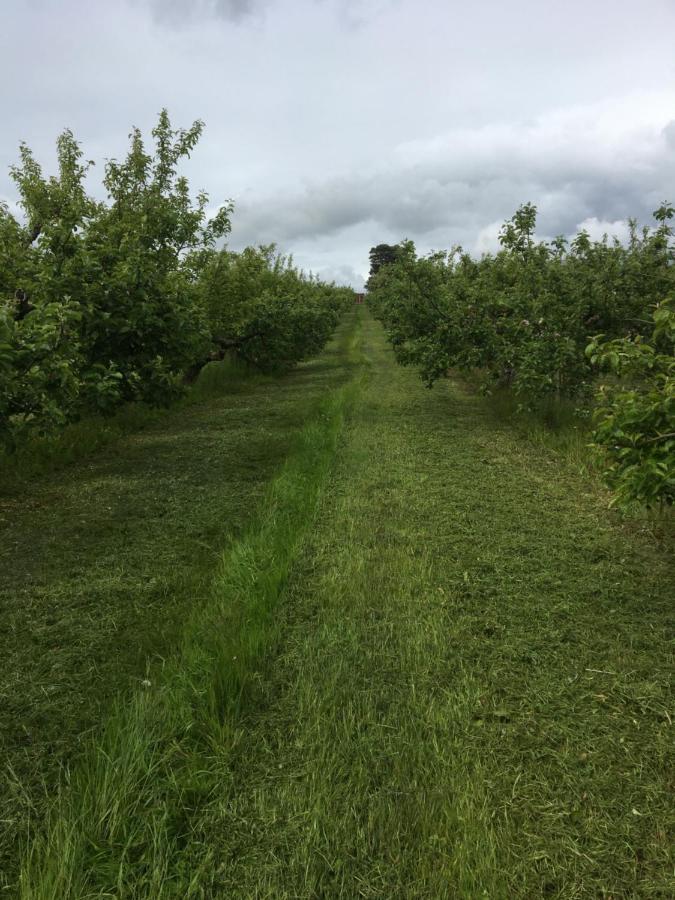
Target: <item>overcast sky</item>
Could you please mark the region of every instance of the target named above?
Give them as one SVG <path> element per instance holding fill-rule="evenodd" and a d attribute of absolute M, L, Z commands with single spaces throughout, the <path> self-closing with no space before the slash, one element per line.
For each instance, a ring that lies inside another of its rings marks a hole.
<path fill-rule="evenodd" d="M 17 200 L 8 172 L 24 139 L 51 173 L 56 134 L 70 126 L 101 174 L 105 157 L 123 156 L 132 124 L 149 133 L 161 107 L 168 107 L 174 125 L 188 126 L 196 117 L 205 120 L 207 130 L 186 169 L 194 189 L 205 188 L 215 205 L 230 197 L 236 203 L 230 246 L 275 242 L 304 268 L 358 287 L 367 273 L 369 247 L 409 237 L 425 252 L 459 243 L 472 252 L 494 249 L 500 223 L 526 200 L 540 207 L 540 235 L 571 234 L 582 225 L 599 237 L 604 230 L 621 235 L 630 215 L 645 223 L 663 199 L 675 200 L 675 0 L 472 0 L 0 0 L 0 199 Z"/>

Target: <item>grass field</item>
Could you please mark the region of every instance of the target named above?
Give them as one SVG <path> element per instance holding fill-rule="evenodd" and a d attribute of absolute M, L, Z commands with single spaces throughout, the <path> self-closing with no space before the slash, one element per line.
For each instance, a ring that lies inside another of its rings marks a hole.
<path fill-rule="evenodd" d="M 378 325 L 361 311 L 322 358 L 291 376 L 183 411 L 42 485 L 4 512 L 11 537 L 2 577 L 8 602 L 7 668 L 0 719 L 13 773 L 0 816 L 6 826 L 7 886 L 17 870 L 12 861 L 32 807 L 48 817 L 23 860 L 22 897 L 481 898 L 669 898 L 674 895 L 671 712 L 672 560 L 666 538 L 606 510 L 605 494 L 567 459 L 523 439 L 478 397 L 450 383 L 426 391 L 412 371 L 397 368 Z M 47 805 L 41 800 L 43 780 L 51 792 L 61 763 L 72 761 L 71 784 Z"/>

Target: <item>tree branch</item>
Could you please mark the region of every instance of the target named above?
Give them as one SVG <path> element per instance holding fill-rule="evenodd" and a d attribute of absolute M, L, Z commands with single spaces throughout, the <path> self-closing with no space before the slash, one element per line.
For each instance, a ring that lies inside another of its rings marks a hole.
<path fill-rule="evenodd" d="M 265 337 L 263 331 L 256 331 L 235 339 L 214 339 L 216 346 L 209 354 L 206 358 L 202 358 L 187 369 L 183 377 L 184 384 L 190 384 L 194 382 L 202 368 L 210 362 L 222 361 L 229 350 L 239 350 L 252 339 Z M 244 357 L 247 361 L 252 362 L 248 357 Z"/>

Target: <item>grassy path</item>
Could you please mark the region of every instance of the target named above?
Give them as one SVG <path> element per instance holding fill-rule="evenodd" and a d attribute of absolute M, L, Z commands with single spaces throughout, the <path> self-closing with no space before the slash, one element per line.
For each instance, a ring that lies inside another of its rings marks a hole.
<path fill-rule="evenodd" d="M 197 821 L 191 859 L 196 867 L 202 846 L 208 847 L 210 873 L 201 888 L 208 897 L 295 898 L 672 897 L 673 887 L 668 831 L 672 818 L 668 786 L 672 763 L 668 684 L 669 571 L 664 553 L 639 535 L 623 534 L 585 483 L 487 418 L 482 401 L 443 385 L 426 392 L 413 373 L 396 367 L 377 326 L 367 325 L 372 375 L 351 417 L 315 524 L 285 592 L 280 656 L 261 669 L 257 701 L 244 711 L 232 752 L 230 773 Z"/>
<path fill-rule="evenodd" d="M 33 484 L 29 490 L 0 498 L 0 896 L 10 896 L 19 861 L 18 848 L 25 841 L 30 821 L 39 826 L 63 765 L 76 764 L 83 747 L 105 717 L 114 697 L 134 694 L 146 678 L 151 681 L 180 642 L 187 617 L 208 598 L 225 547 L 242 535 L 305 423 L 314 416 L 323 397 L 351 377 L 343 344 L 352 326 L 348 322 L 321 358 L 280 379 L 256 379 L 226 388 L 226 395 L 169 412 L 139 433 L 118 442 L 81 463 Z"/>
<path fill-rule="evenodd" d="M 174 435 L 159 425 L 148 437 L 152 450 L 97 456 L 91 484 L 139 500 L 132 516 L 119 512 L 121 536 L 88 534 L 105 517 L 92 513 L 87 529 L 67 528 L 45 576 L 33 567 L 35 590 L 24 629 L 13 629 L 18 684 L 24 658 L 40 672 L 45 690 L 57 680 L 30 651 L 32 629 L 49 641 L 53 631 L 40 630 L 54 585 L 65 585 L 57 606 L 73 612 L 62 639 L 74 674 L 33 727 L 33 735 L 58 735 L 58 714 L 74 698 L 79 718 L 66 719 L 65 747 L 70 753 L 80 729 L 108 709 L 103 736 L 84 753 L 63 803 L 52 806 L 47 841 L 35 845 L 20 895 L 27 900 L 211 898 L 617 898 L 673 896 L 669 783 L 672 772 L 668 628 L 671 623 L 669 558 L 646 535 L 618 527 L 588 483 L 490 418 L 482 401 L 446 384 L 425 390 L 413 372 L 397 368 L 379 327 L 365 315 L 363 340 L 349 322 L 328 355 L 292 377 L 178 417 Z M 125 570 L 128 583 L 87 603 L 87 570 L 69 575 L 68 540 L 78 540 L 90 571 L 115 580 L 116 565 L 138 541 L 147 549 Z M 87 509 L 88 472 L 64 476 L 59 500 L 25 513 L 25 529 L 54 517 L 66 524 L 70 509 Z M 109 697 L 143 676 L 148 635 L 154 632 L 162 653 L 175 649 L 148 691 L 137 690 L 110 711 Z M 158 600 L 129 613 L 121 602 L 144 584 L 146 576 L 170 579 Z M 198 465 L 183 487 L 179 474 L 204 432 Z M 201 565 L 191 551 L 202 532 L 213 528 Z M 142 513 L 153 493 L 163 499 L 149 524 Z M 78 682 L 77 653 L 83 653 L 90 684 Z M 51 746 L 44 736 L 33 759 L 46 759 Z M 80 641 L 81 608 L 88 610 L 88 630 Z M 264 483 L 286 458 L 271 487 Z M 35 699 L 26 685 L 26 714 Z M 219 564 L 213 551 L 228 547 Z"/>

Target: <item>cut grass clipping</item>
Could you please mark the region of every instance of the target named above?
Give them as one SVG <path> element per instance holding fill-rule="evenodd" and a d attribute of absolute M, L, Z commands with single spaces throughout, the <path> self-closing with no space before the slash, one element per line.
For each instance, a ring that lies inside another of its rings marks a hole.
<path fill-rule="evenodd" d="M 226 554 L 208 602 L 187 623 L 180 654 L 165 666 L 161 679 L 113 709 L 101 733 L 69 778 L 48 812 L 45 830 L 33 837 L 23 863 L 20 879 L 20 897 L 56 900 L 125 896 L 161 898 L 190 896 L 200 879 L 201 871 L 182 871 L 178 859 L 182 847 L 190 842 L 190 818 L 227 775 L 227 756 L 237 737 L 237 714 L 256 687 L 258 665 L 275 644 L 278 629 L 273 611 L 298 548 L 312 520 L 312 514 L 335 451 L 345 411 L 360 388 L 362 378 L 358 377 L 327 395 L 315 419 L 300 432 L 296 446 L 279 476 L 272 483 L 264 506 L 246 535 Z M 352 336 L 349 351 L 353 360 L 358 360 L 358 332 Z"/>

